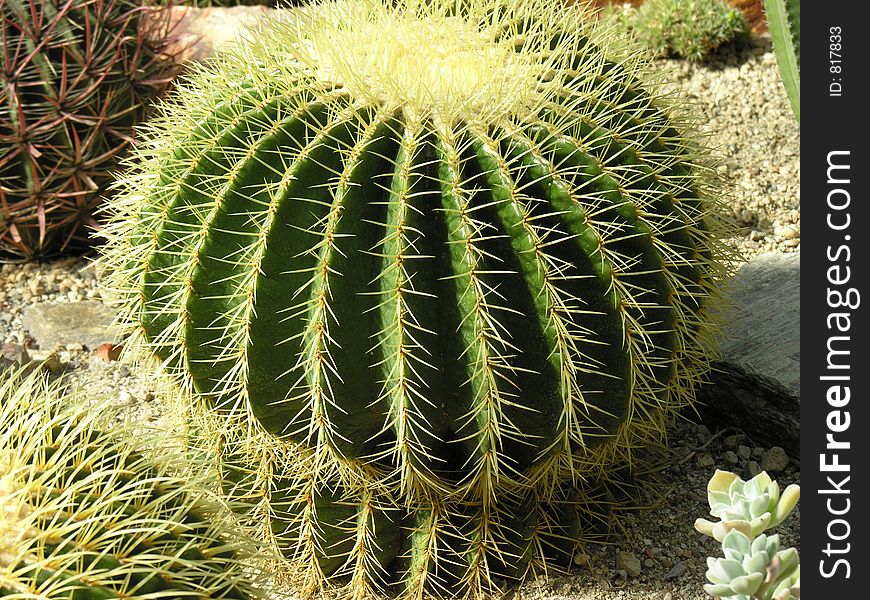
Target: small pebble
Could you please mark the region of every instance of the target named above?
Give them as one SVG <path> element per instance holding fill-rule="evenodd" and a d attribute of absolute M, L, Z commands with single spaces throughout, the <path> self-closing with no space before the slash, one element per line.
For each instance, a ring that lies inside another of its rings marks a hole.
<path fill-rule="evenodd" d="M 620 551 L 617 555 L 616 564 L 616 569 L 623 570 L 629 575 L 635 577 L 639 576 L 641 572 L 641 562 L 632 552 Z"/>
<path fill-rule="evenodd" d="M 715 462 L 711 455 L 707 452 L 703 452 L 696 456 L 696 465 L 700 468 L 705 468 L 712 467 L 715 463 Z"/>
<path fill-rule="evenodd" d="M 783 448 L 776 446 L 768 450 L 763 454 L 760 466 L 762 470 L 772 473 L 778 473 L 784 470 L 789 465 L 789 458 Z"/>
<path fill-rule="evenodd" d="M 668 572 L 665 576 L 665 579 L 676 579 L 683 575 L 687 569 L 687 565 L 686 561 L 678 561 Z"/>
<path fill-rule="evenodd" d="M 737 449 L 740 440 L 740 436 L 736 435 L 729 435 L 724 438 L 723 442 L 726 448 L 733 450 Z"/>
<path fill-rule="evenodd" d="M 787 240 L 798 238 L 800 237 L 799 231 L 795 228 L 791 226 L 786 226 L 784 227 L 775 227 L 774 233 L 776 236 L 781 237 Z"/>

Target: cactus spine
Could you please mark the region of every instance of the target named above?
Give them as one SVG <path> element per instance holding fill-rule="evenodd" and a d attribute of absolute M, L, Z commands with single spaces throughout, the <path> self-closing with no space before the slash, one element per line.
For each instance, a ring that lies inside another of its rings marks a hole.
<path fill-rule="evenodd" d="M 765 0 L 765 7 L 769 30 L 771 35 L 782 80 L 794 111 L 796 120 L 800 122 L 800 0 Z"/>
<path fill-rule="evenodd" d="M 176 469 L 185 467 L 177 452 L 155 438 L 150 440 L 160 459 L 148 457 L 143 447 L 130 447 L 133 432 L 122 427 L 111 432 L 75 398 L 36 375 L 5 374 L 0 380 L 0 596 L 25 600 L 113 598 L 226 598 L 245 600 L 261 596 L 247 579 L 253 569 L 245 555 L 253 548 L 238 531 L 229 529 L 222 519 L 230 518 L 226 507 L 208 497 L 200 480 Z"/>
<path fill-rule="evenodd" d="M 459 568 L 467 589 L 479 594 L 510 537 L 496 532 L 527 499 L 533 514 L 578 484 L 603 478 L 645 441 L 660 436 L 667 416 L 690 402 L 712 353 L 709 311 L 723 267 L 714 214 L 718 191 L 702 145 L 688 134 L 689 124 L 612 32 L 595 29 L 583 9 L 537 0 L 513 4 L 492 0 L 418 2 L 324 3 L 256 32 L 255 40 L 197 72 L 146 131 L 138 167 L 121 185 L 104 255 L 132 338 L 159 358 L 190 394 L 229 424 L 221 436 L 243 427 L 239 456 L 289 452 L 303 468 L 273 475 L 287 479 L 288 498 L 307 497 L 313 521 L 324 514 L 317 493 L 334 505 L 385 506 L 430 522 L 435 540 L 452 516 L 467 522 L 459 528 L 476 549 L 457 554 L 482 558 Z M 368 519 L 356 511 L 342 527 L 365 549 Z M 362 559 L 353 572 L 378 589 L 378 574 Z M 420 576 L 408 576 L 409 589 L 421 589 Z M 327 526 L 311 522 L 286 534 Z"/>

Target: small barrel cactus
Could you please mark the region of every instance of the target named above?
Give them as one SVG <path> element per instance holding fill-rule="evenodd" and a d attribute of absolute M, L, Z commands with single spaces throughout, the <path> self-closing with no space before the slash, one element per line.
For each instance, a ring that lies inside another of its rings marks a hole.
<path fill-rule="evenodd" d="M 3 66 L 0 70 L 0 260 L 40 258 L 88 248 L 98 209 L 120 159 L 132 140 L 133 128 L 145 114 L 152 98 L 162 90 L 177 67 L 171 57 L 163 53 L 161 40 L 166 28 L 156 11 L 146 26 L 144 0 L 0 0 Z"/>
<path fill-rule="evenodd" d="M 0 596 L 27 600 L 111 598 L 224 598 L 240 600 L 263 597 L 248 579 L 253 570 L 249 560 L 253 547 L 239 531 L 228 526 L 230 514 L 225 505 L 207 495 L 202 480 L 190 475 L 179 453 L 158 438 L 145 438 L 138 447 L 129 442 L 139 435 L 121 425 L 105 430 L 104 418 L 88 411 L 78 399 L 45 382 L 39 373 L 23 378 L 19 373 L 0 376 Z M 145 443 L 158 453 L 159 458 L 146 454 Z"/>

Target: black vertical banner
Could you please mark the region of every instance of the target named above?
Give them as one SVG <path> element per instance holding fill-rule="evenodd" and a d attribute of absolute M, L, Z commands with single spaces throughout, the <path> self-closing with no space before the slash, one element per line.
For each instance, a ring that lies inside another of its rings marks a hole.
<path fill-rule="evenodd" d="M 865 0 L 803 1 L 801 20 L 801 94 L 802 100 L 801 141 L 801 285 L 801 575 L 802 597 L 810 599 L 870 598 L 864 579 L 870 553 L 870 498 L 870 327 L 870 286 L 870 214 L 867 182 L 870 178 L 867 147 L 870 67 L 870 22 Z"/>

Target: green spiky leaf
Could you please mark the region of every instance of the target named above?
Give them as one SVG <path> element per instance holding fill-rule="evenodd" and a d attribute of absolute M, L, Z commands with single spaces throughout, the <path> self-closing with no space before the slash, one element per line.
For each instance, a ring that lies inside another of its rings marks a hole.
<path fill-rule="evenodd" d="M 782 80 L 794 111 L 796 120 L 800 123 L 800 0 L 765 0 L 765 6 L 769 30 L 773 43 Z"/>

